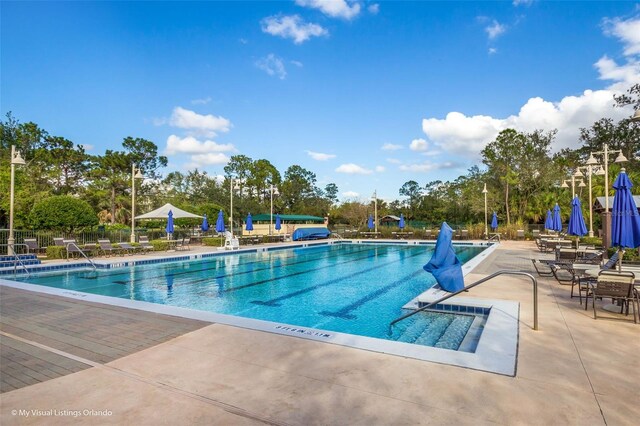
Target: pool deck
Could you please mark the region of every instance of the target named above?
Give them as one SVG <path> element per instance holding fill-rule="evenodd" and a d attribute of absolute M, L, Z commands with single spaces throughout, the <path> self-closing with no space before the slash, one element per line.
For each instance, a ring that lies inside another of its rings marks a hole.
<path fill-rule="evenodd" d="M 539 278 L 539 331 L 532 330 L 533 314 L 531 281 L 516 277 L 504 277 L 473 289 L 464 296 L 520 301 L 520 336 L 516 376 L 512 377 L 219 324 L 206 325 L 201 322 L 90 303 L 0 286 L 2 299 L 0 325 L 2 378 L 26 374 L 36 383 L 0 394 L 0 423 L 4 425 L 23 424 L 259 424 L 263 423 L 300 425 L 329 424 L 393 425 L 404 424 L 508 424 L 633 425 L 640 417 L 640 326 L 628 321 L 593 319 L 591 310 L 585 311 L 576 299 L 569 299 L 570 286 L 560 286 L 554 279 Z M 533 242 L 503 242 L 500 246 L 465 278 L 468 284 L 501 268 L 533 272 L 531 258 L 541 258 Z"/>

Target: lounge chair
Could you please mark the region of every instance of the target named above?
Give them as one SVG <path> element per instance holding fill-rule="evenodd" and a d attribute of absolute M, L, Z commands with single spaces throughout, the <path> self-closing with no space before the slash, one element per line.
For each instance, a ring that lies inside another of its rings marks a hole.
<path fill-rule="evenodd" d="M 125 242 L 121 242 L 116 244 L 121 248 L 121 250 L 127 253 L 128 254 L 132 255 L 141 249 L 138 247 L 133 246 L 130 244 Z"/>
<path fill-rule="evenodd" d="M 638 297 L 638 292 L 634 290 L 635 274 L 631 272 L 624 271 L 620 272 L 608 271 L 601 271 L 596 281 L 591 281 L 589 287 L 589 291 L 592 297 L 592 304 L 594 315 L 594 319 L 597 319 L 597 312 L 595 304 L 596 298 L 610 297 L 617 300 L 621 307 L 621 313 L 624 313 L 626 308 L 626 314 L 629 314 L 629 304 L 633 309 L 633 319 L 635 324 L 639 320 L 635 317 L 640 315 L 640 301 Z"/>
<path fill-rule="evenodd" d="M 56 246 L 65 247 L 64 240 L 64 238 L 53 238 L 54 244 Z"/>
<path fill-rule="evenodd" d="M 525 237 L 525 231 L 523 230 L 517 230 L 516 233 L 516 239 L 524 239 Z"/>
<path fill-rule="evenodd" d="M 140 236 L 139 239 L 139 243 L 143 253 L 147 251 L 153 251 L 155 250 L 153 245 L 149 242 L 149 240 L 147 236 Z"/>
<path fill-rule="evenodd" d="M 553 272 L 552 267 L 549 263 L 534 259 L 531 259 L 531 260 L 536 271 L 539 276 L 544 277 L 549 277 L 554 276 Z M 541 268 L 538 267 L 538 265 L 541 265 Z"/>
<path fill-rule="evenodd" d="M 70 239 L 72 240 L 64 240 L 65 247 L 67 252 L 67 260 L 75 255 L 80 258 L 80 255 L 87 256 L 88 258 L 89 252 L 80 248 L 74 239 Z"/>
<path fill-rule="evenodd" d="M 101 254 L 107 255 L 107 253 L 112 254 L 116 254 L 122 251 L 122 249 L 113 247 L 111 241 L 107 239 L 100 239 L 98 240 L 99 250 L 103 253 Z"/>
<path fill-rule="evenodd" d="M 37 239 L 28 239 L 24 238 L 24 244 L 27 245 L 28 251 L 31 252 L 38 254 L 39 253 L 46 253 L 46 247 L 40 247 L 38 243 Z"/>

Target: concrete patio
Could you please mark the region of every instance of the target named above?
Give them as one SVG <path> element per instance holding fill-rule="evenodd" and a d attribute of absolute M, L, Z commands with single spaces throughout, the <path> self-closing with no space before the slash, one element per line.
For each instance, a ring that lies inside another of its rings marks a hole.
<path fill-rule="evenodd" d="M 516 377 L 511 377 L 218 324 L 202 324 L 194 321 L 111 307 L 2 287 L 1 337 L 3 353 L 6 347 L 25 355 L 10 368 L 17 375 L 21 367 L 34 369 L 33 359 L 44 359 L 54 365 L 68 363 L 67 371 L 59 370 L 55 378 L 39 377 L 38 383 L 3 392 L 0 403 L 0 421 L 3 425 L 24 424 L 258 424 L 262 423 L 299 425 L 326 424 L 396 425 L 403 424 L 477 424 L 632 425 L 640 420 L 640 327 L 627 317 L 613 314 L 619 320 L 593 319 L 591 310 L 585 311 L 576 298 L 569 299 L 570 286 L 561 286 L 553 279 L 539 278 L 539 331 L 532 330 L 533 314 L 531 282 L 517 277 L 504 277 L 480 286 L 464 296 L 520 301 L 520 335 Z M 540 258 L 533 242 L 506 241 L 466 278 L 468 284 L 501 268 L 533 272 L 531 258 Z M 80 313 L 67 322 L 70 332 L 42 326 L 61 318 L 60 305 Z M 118 323 L 120 339 L 105 337 L 118 317 L 131 319 Z M 155 332 L 140 348 L 129 343 Z M 9 369 L 3 355 L 2 376 Z M 16 298 L 21 299 L 21 309 L 13 308 Z M 38 312 L 44 306 L 52 307 L 50 313 Z M 72 337 L 92 346 L 90 351 Z M 91 329 L 102 331 L 93 339 Z"/>

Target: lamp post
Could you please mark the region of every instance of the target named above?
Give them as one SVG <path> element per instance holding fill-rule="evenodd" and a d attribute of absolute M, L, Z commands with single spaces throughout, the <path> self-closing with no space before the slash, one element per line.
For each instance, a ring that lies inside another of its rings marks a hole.
<path fill-rule="evenodd" d="M 234 177 L 230 177 L 230 226 L 231 238 L 233 238 L 233 195 L 234 189 L 240 189 L 240 186 L 243 180 L 237 179 L 232 178 Z"/>
<path fill-rule="evenodd" d="M 584 187 L 586 186 L 583 180 L 581 179 L 576 179 L 576 177 L 581 177 L 583 176 L 579 169 L 579 167 L 571 176 L 570 182 L 571 180 L 572 196 L 572 200 L 576 197 L 575 188 L 576 181 L 580 182 L 579 183 L 578 187 Z M 563 188 L 568 188 L 568 184 L 569 180 L 564 180 L 561 186 Z"/>
<path fill-rule="evenodd" d="M 377 211 L 377 190 L 374 190 L 374 192 L 372 196 L 372 198 L 374 202 L 374 230 L 377 235 L 378 224 Z"/>
<path fill-rule="evenodd" d="M 591 164 L 582 167 L 578 167 L 578 170 L 584 170 L 584 172 L 588 178 L 589 198 L 589 237 L 594 237 L 593 226 L 593 214 L 592 179 L 592 175 L 604 175 L 604 171 L 603 167 L 599 164 Z"/>
<path fill-rule="evenodd" d="M 14 220 L 14 192 L 15 170 L 15 165 L 25 165 L 26 163 L 24 159 L 21 156 L 20 152 L 16 150 L 14 145 L 11 146 L 10 178 L 10 207 L 9 230 L 8 241 L 7 239 L 8 247 L 8 255 L 15 255 L 14 244 L 15 244 L 13 224 Z"/>
<path fill-rule="evenodd" d="M 132 188 L 132 210 L 131 229 L 130 242 L 135 244 L 135 209 L 136 183 L 135 179 L 143 179 L 144 177 L 141 172 L 140 168 L 136 168 L 136 164 L 132 164 L 131 180 Z"/>
<path fill-rule="evenodd" d="M 591 152 L 590 156 L 586 162 L 586 165 L 597 165 L 598 163 L 594 155 L 602 156 L 603 158 L 604 175 L 605 201 L 605 210 L 603 214 L 602 226 L 605 236 L 603 243 L 605 249 L 609 249 L 611 238 L 610 232 L 611 220 L 609 209 L 608 168 L 609 158 L 609 154 L 613 154 L 618 153 L 618 155 L 614 161 L 616 163 L 622 163 L 628 161 L 626 157 L 623 154 L 621 150 L 609 150 L 608 144 L 604 144 L 603 151 L 595 152 Z M 637 121 L 635 115 L 632 121 Z"/>
<path fill-rule="evenodd" d="M 485 236 L 488 240 L 489 237 L 488 232 L 488 220 L 487 201 L 487 197 L 488 191 L 486 185 L 486 183 L 484 183 L 484 187 L 482 192 L 484 195 L 484 200 L 485 220 Z"/>
<path fill-rule="evenodd" d="M 269 233 L 270 237 L 272 235 L 273 223 L 273 199 L 274 195 L 279 195 L 278 189 L 272 184 L 270 184 L 270 190 L 269 188 L 270 196 L 270 222 Z"/>

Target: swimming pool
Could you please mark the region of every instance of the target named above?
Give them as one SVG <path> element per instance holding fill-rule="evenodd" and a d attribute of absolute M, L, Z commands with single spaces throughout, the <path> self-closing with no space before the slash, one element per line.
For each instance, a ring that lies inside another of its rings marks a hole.
<path fill-rule="evenodd" d="M 388 325 L 392 320 L 406 312 L 403 306 L 436 283 L 421 267 L 430 259 L 434 244 L 353 244 L 341 243 L 306 247 L 215 256 L 204 259 L 90 271 L 70 271 L 16 278 L 23 282 L 100 295 L 180 307 L 272 322 L 297 331 L 302 327 L 458 350 L 472 325 L 482 319 L 484 312 L 452 312 L 440 314 L 424 313 L 403 324 L 390 336 Z M 487 246 L 455 245 L 458 257 L 463 264 L 485 250 Z M 472 351 L 475 346 L 466 344 L 462 350 Z"/>

